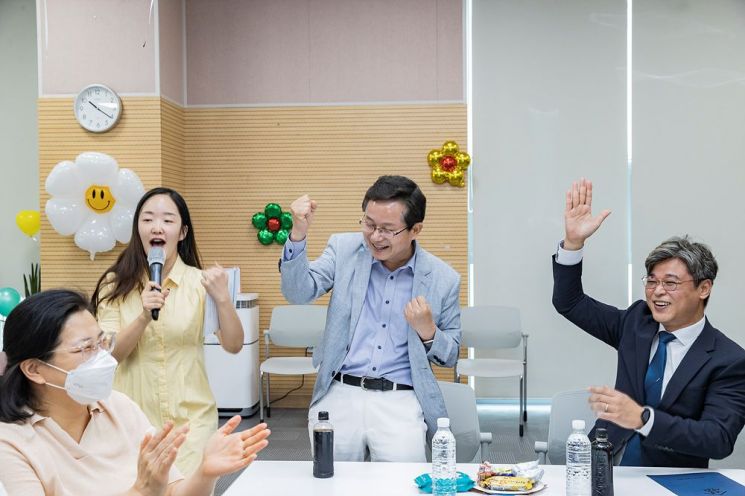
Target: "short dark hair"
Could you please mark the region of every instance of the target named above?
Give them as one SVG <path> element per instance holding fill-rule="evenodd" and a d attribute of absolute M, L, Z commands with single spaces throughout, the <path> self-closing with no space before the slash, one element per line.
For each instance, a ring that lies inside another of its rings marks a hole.
<path fill-rule="evenodd" d="M 7 367 L 0 380 L 0 422 L 19 422 L 33 415 L 27 409 L 35 411 L 39 408 L 38 399 L 34 397 L 32 388 L 28 380 L 20 369 L 19 364 L 25 360 L 34 358 L 44 361 L 49 361 L 60 341 L 60 335 L 69 316 L 79 311 L 90 310 L 88 297 L 74 291 L 62 289 L 54 289 L 41 292 L 28 297 L 13 309 L 7 317 L 3 333 L 3 346 L 7 359 Z"/>
<path fill-rule="evenodd" d="M 718 271 L 718 265 L 711 251 L 705 244 L 691 241 L 687 235 L 682 237 L 674 236 L 664 241 L 649 254 L 645 261 L 647 275 L 650 275 L 655 265 L 673 258 L 678 259 L 686 265 L 688 271 L 691 275 L 695 286 L 708 279 L 713 283 Z M 705 306 L 708 302 L 708 296 L 704 301 Z"/>
<path fill-rule="evenodd" d="M 392 175 L 386 175 L 379 177 L 373 185 L 368 189 L 362 202 L 362 210 L 365 211 L 369 201 L 401 201 L 406 208 L 404 215 L 404 221 L 409 230 L 416 224 L 424 221 L 426 208 L 426 197 L 416 183 L 407 177 Z"/>

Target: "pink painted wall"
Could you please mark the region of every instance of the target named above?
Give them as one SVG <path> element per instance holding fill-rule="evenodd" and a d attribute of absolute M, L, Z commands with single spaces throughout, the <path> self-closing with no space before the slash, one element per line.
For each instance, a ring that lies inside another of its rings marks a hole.
<path fill-rule="evenodd" d="M 159 17 L 159 52 L 160 86 L 161 95 L 179 104 L 184 105 L 184 9 L 184 4 L 182 0 L 158 0 Z"/>
<path fill-rule="evenodd" d="M 462 0 L 186 0 L 187 66 L 187 104 L 193 105 L 267 104 L 422 101 L 464 101 Z"/>
<path fill-rule="evenodd" d="M 64 94 L 75 94 L 87 85 L 95 82 L 106 84 L 119 93 L 134 93 L 157 94 L 155 71 L 154 40 L 155 35 L 154 18 L 150 17 L 150 0 L 84 0 L 46 1 L 38 0 L 37 5 L 37 23 L 41 74 L 40 95 L 45 96 Z"/>

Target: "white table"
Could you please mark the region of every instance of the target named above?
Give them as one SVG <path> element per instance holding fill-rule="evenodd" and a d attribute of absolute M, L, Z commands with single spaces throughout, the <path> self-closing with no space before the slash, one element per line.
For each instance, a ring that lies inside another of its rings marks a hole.
<path fill-rule="evenodd" d="M 247 468 L 223 495 L 228 496 L 278 496 L 282 495 L 327 496 L 343 495 L 348 496 L 391 496 L 420 494 L 413 481 L 416 476 L 431 470 L 431 463 L 389 463 L 335 462 L 335 476 L 328 479 L 315 479 L 312 474 L 312 461 L 257 461 Z M 696 472 L 700 469 L 614 467 L 614 487 L 616 496 L 648 496 L 673 494 L 645 475 L 649 474 L 663 474 Z M 543 480 L 549 487 L 535 494 L 541 496 L 565 495 L 565 467 L 558 465 L 546 465 Z M 745 486 L 745 470 L 735 469 L 722 469 L 717 471 Z M 478 464 L 458 464 L 458 470 L 466 473 L 475 481 Z M 458 493 L 473 496 L 485 493 L 474 492 Z"/>

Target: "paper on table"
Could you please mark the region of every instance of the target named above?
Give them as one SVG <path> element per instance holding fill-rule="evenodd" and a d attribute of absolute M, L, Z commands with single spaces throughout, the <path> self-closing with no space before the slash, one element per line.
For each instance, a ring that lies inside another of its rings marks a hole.
<path fill-rule="evenodd" d="M 205 302 L 205 306 L 203 326 L 203 332 L 206 341 L 211 342 L 211 341 L 218 342 L 214 334 L 219 328 L 219 321 L 217 307 L 215 302 L 208 294 Z M 234 307 L 240 290 L 240 267 L 223 268 L 228 276 L 228 291 Z"/>
<path fill-rule="evenodd" d="M 686 473 L 663 475 L 647 475 L 652 479 L 678 496 L 694 496 L 731 495 L 741 495 L 745 494 L 745 487 L 720 473 L 716 472 L 698 472 L 696 473 Z"/>

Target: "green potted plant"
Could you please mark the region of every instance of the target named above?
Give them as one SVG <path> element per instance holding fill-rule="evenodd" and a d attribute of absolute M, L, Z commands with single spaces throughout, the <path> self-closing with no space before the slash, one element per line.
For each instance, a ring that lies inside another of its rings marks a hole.
<path fill-rule="evenodd" d="M 31 263 L 31 271 L 28 275 L 28 280 L 26 274 L 23 275 L 24 285 L 25 297 L 28 297 L 32 295 L 41 291 L 41 287 L 40 266 L 38 263 Z"/>

